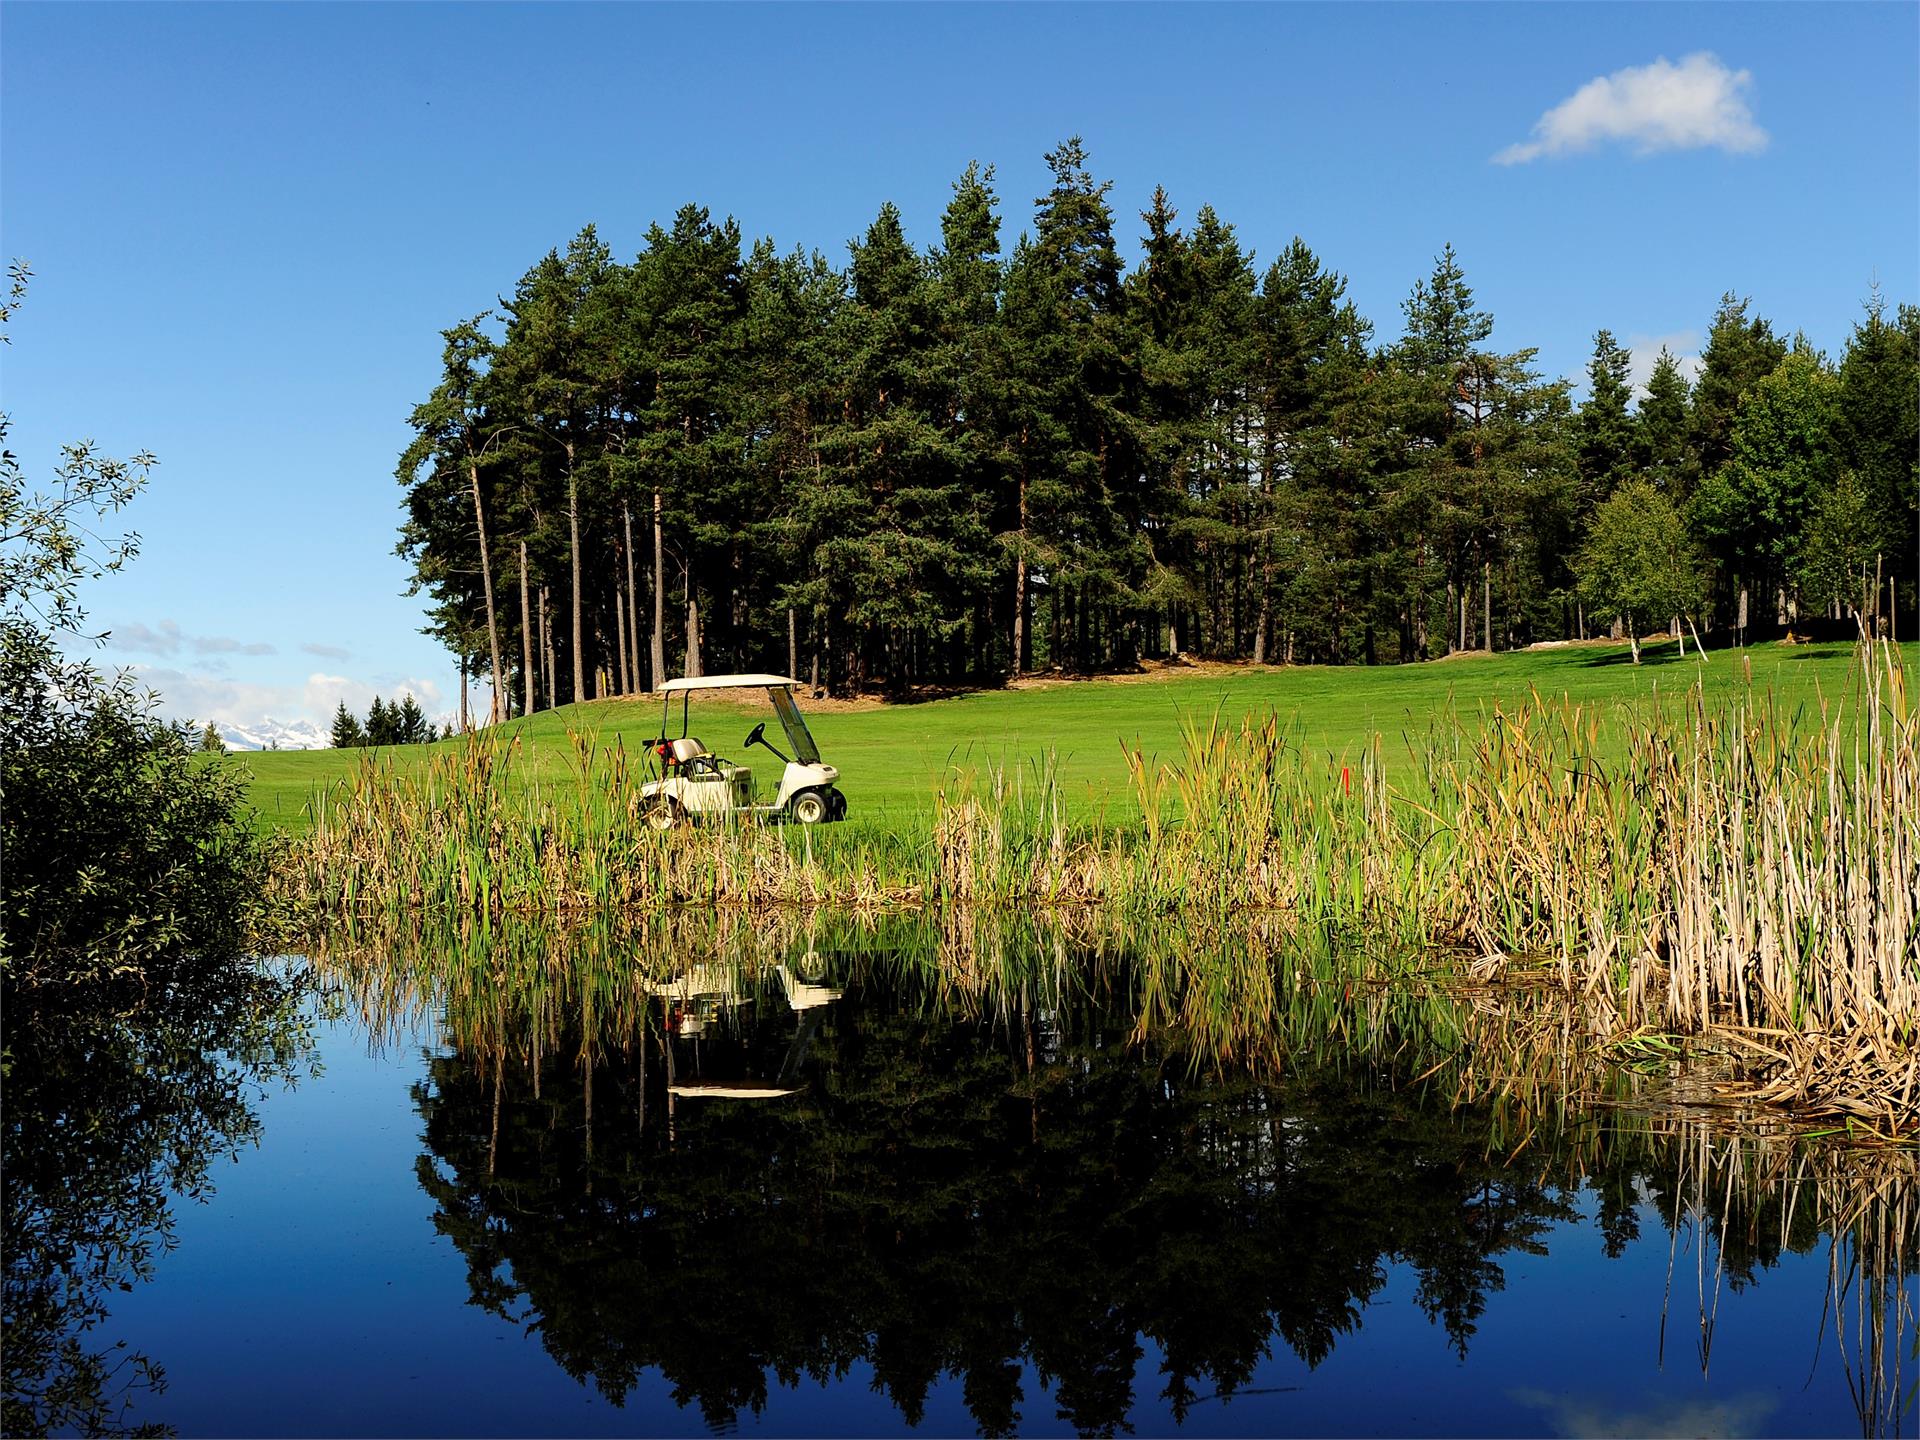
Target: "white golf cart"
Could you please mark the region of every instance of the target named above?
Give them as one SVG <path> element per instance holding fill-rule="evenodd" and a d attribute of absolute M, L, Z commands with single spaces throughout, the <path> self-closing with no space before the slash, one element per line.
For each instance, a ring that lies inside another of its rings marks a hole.
<path fill-rule="evenodd" d="M 731 674 L 669 680 L 663 686 L 662 732 L 648 744 L 660 768 L 660 777 L 644 785 L 645 819 L 652 828 L 664 831 L 686 821 L 727 816 L 813 824 L 844 819 L 847 800 L 836 787 L 838 770 L 821 762 L 819 750 L 792 695 L 798 680 L 770 674 Z M 694 691 L 764 688 L 793 753 L 790 757 L 765 738 L 766 723 L 756 724 L 743 742 L 743 751 L 759 744 L 785 763 L 780 784 L 770 804 L 756 804 L 751 768 L 720 758 L 689 732 L 690 702 Z M 669 739 L 672 703 L 677 695 L 682 701 L 681 735 Z"/>

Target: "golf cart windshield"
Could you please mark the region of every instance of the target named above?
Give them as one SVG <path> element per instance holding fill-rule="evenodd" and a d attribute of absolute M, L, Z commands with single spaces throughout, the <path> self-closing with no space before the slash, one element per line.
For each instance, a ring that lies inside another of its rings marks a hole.
<path fill-rule="evenodd" d="M 771 687 L 768 694 L 799 763 L 807 765 L 820 764 L 820 752 L 788 687 Z"/>

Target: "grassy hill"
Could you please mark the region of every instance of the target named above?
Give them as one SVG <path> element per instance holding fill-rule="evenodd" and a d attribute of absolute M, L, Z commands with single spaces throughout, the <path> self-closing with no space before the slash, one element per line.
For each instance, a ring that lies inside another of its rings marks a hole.
<path fill-rule="evenodd" d="M 1058 756 L 1067 791 L 1091 809 L 1127 794 L 1122 739 L 1165 754 L 1176 749 L 1182 717 L 1204 720 L 1217 706 L 1229 717 L 1270 707 L 1296 724 L 1302 743 L 1327 753 L 1356 752 L 1376 730 L 1394 741 L 1452 705 L 1466 718 L 1524 697 L 1528 690 L 1586 701 L 1629 702 L 1683 692 L 1701 679 L 1710 695 L 1730 695 L 1752 686 L 1789 706 L 1850 702 L 1855 674 L 1852 647 L 1845 645 L 1769 646 L 1711 653 L 1706 665 L 1663 644 L 1643 649 L 1645 663 L 1635 668 L 1626 646 L 1574 646 L 1413 666 L 1171 669 L 1148 676 L 1027 686 L 905 706 L 804 706 L 826 761 L 840 767 L 853 819 L 907 819 L 928 813 L 941 780 L 956 764 L 1025 763 L 1052 751 Z M 568 732 L 595 732 L 604 743 L 617 739 L 635 756 L 660 726 L 660 702 L 628 699 L 569 706 L 500 727 L 528 746 L 534 775 L 559 781 L 570 773 L 573 751 Z M 299 830 L 309 826 L 309 802 L 316 789 L 347 775 L 362 751 L 253 752 L 240 756 L 263 827 Z M 720 754 L 752 764 L 762 786 L 777 778 L 780 763 L 764 750 L 743 751 L 740 743 L 755 722 L 772 716 L 763 698 L 749 705 L 694 701 L 692 731 Z M 438 746 L 384 750 L 398 765 L 414 764 Z M 1404 746 L 1388 744 L 1389 764 L 1404 759 Z M 1902 646 L 1910 674 L 1920 646 Z"/>

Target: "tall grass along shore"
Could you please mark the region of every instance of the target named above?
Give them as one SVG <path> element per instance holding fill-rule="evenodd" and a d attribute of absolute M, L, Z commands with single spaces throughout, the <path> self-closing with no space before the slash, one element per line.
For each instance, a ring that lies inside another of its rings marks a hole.
<path fill-rule="evenodd" d="M 1625 707 L 1534 696 L 1476 717 L 1441 712 L 1389 769 L 1381 736 L 1345 756 L 1310 755 L 1272 714 L 1189 722 L 1172 757 L 1125 751 L 1129 785 L 1103 815 L 1071 819 L 1052 765 L 953 771 L 926 830 L 725 826 L 655 834 L 639 822 L 644 769 L 619 746 L 577 734 L 566 781 L 508 785 L 520 748 L 481 738 L 403 771 L 378 756 L 316 797 L 314 830 L 294 845 L 279 878 L 281 899 L 305 921 L 423 911 L 473 917 L 612 913 L 686 905 L 934 905 L 964 910 L 1102 905 L 1136 919 L 1256 910 L 1346 948 L 1441 954 L 1480 980 L 1544 967 L 1612 1032 L 1705 1034 L 1748 1055 L 1763 1097 L 1878 1118 L 1920 1112 L 1920 729 L 1897 650 L 1862 644 L 1850 697 L 1785 707 L 1760 690 L 1711 701 L 1701 688 Z"/>

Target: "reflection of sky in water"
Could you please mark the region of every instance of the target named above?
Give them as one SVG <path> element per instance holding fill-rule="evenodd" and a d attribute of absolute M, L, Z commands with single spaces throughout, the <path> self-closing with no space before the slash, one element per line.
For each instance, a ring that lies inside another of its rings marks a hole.
<path fill-rule="evenodd" d="M 324 1075 L 264 1102 L 262 1145 L 215 1172 L 208 1202 L 179 1204 L 179 1249 L 161 1260 L 156 1279 L 119 1298 L 105 1340 L 124 1339 L 165 1366 L 169 1390 L 134 1418 L 160 1420 L 187 1434 L 502 1434 L 697 1433 L 707 1428 L 697 1406 L 679 1406 L 657 1369 L 644 1371 L 622 1409 L 567 1374 L 543 1347 L 542 1318 L 521 1301 L 506 1319 L 471 1304 L 466 1257 L 433 1227 L 434 1205 L 419 1183 L 424 1123 L 409 1088 L 423 1080 L 427 1051 L 394 1044 L 370 1059 L 363 1034 L 343 1023 L 323 1027 Z M 1677 1244 L 1662 1360 L 1660 1326 L 1668 1282 L 1669 1233 L 1645 1206 L 1640 1236 L 1617 1261 L 1604 1256 L 1591 1195 L 1581 1192 L 1578 1219 L 1551 1224 L 1542 1237 L 1545 1255 L 1509 1249 L 1463 1361 L 1418 1304 L 1416 1274 L 1390 1255 L 1380 1260 L 1384 1282 L 1318 1368 L 1309 1368 L 1276 1336 L 1240 1394 L 1217 1397 L 1202 1379 L 1182 1425 L 1175 1427 L 1157 1345 L 1144 1339 L 1134 1372 L 1131 1423 L 1140 1434 L 1357 1433 L 1658 1435 L 1839 1433 L 1859 1428 L 1830 1332 L 1815 1363 L 1828 1273 L 1825 1241 L 1805 1256 L 1788 1254 L 1745 1288 L 1721 1287 L 1709 1372 L 1699 1365 L 1699 1298 L 1690 1231 Z M 896 1434 L 903 1422 L 866 1360 L 854 1359 L 838 1385 L 771 1383 L 764 1412 L 741 1411 L 737 1428 L 783 1434 Z M 1024 1365 L 1019 1427 L 1026 1433 L 1066 1433 L 1049 1378 Z M 920 1429 L 932 1435 L 974 1430 L 959 1377 L 946 1377 L 929 1392 Z M 645 1304 L 649 1299 L 612 1286 L 585 1307 Z M 602 1095 L 603 1125 L 621 1117 L 611 1094 Z M 1714 1306 L 1711 1259 L 1707 1260 L 1707 1305 Z"/>
<path fill-rule="evenodd" d="M 1566 1436 L 1613 1437 L 1647 1437 L 1651 1440 L 1686 1437 L 1736 1437 L 1763 1433 L 1760 1428 L 1778 1405 L 1768 1395 L 1731 1396 L 1715 1401 L 1675 1399 L 1640 1409 L 1625 1410 L 1605 1397 L 1587 1399 L 1518 1388 L 1509 1397 L 1522 1406 L 1537 1406 L 1547 1417 L 1551 1433 Z"/>

